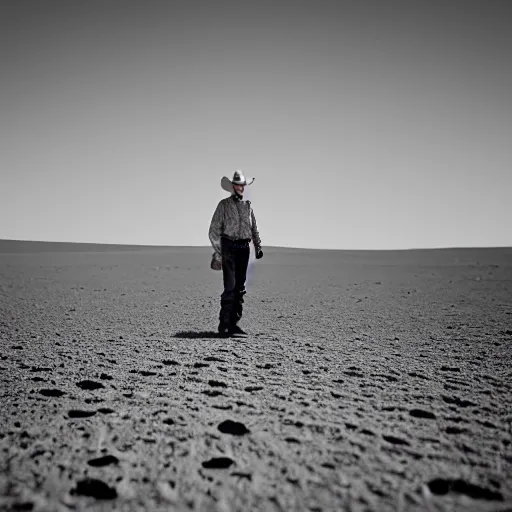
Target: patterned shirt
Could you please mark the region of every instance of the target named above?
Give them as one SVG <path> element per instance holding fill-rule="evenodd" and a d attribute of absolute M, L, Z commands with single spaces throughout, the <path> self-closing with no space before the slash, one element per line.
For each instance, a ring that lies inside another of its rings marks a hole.
<path fill-rule="evenodd" d="M 261 241 L 257 227 L 256 220 L 250 201 L 239 200 L 234 194 L 229 197 L 224 199 L 219 202 L 212 218 L 209 231 L 209 238 L 216 254 L 220 256 L 221 252 L 221 235 L 231 239 L 244 239 L 251 240 L 256 248 L 261 247 Z"/>

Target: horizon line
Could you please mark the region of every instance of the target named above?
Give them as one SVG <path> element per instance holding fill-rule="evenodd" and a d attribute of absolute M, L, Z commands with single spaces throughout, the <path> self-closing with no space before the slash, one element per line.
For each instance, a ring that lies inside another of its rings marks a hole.
<path fill-rule="evenodd" d="M 389 249 L 375 249 L 347 248 L 343 249 L 339 248 L 318 248 L 291 246 L 282 246 L 262 245 L 268 249 L 286 249 L 316 251 L 347 251 L 370 252 L 414 251 L 457 250 L 494 249 L 512 249 L 512 246 L 448 246 L 426 247 L 395 248 Z M 120 247 L 152 248 L 156 249 L 175 248 L 206 248 L 214 249 L 209 245 L 166 245 L 148 244 L 126 243 L 91 242 L 69 241 L 40 240 L 24 239 L 6 239 L 0 238 L 0 244 L 4 242 L 15 242 L 45 244 L 79 245 L 98 246 L 103 247 L 107 246 Z"/>

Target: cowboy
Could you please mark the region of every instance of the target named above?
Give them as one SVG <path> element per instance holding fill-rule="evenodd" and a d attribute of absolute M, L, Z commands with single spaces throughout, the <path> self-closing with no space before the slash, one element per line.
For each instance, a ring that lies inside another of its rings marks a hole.
<path fill-rule="evenodd" d="M 223 271 L 223 278 L 224 290 L 221 296 L 221 305 L 218 330 L 221 336 L 229 336 L 239 334 L 247 334 L 237 325 L 242 316 L 244 299 L 246 293 L 245 284 L 250 252 L 250 241 L 254 246 L 256 259 L 261 259 L 263 255 L 260 238 L 254 213 L 250 201 L 243 200 L 244 188 L 253 183 L 254 177 L 248 183 L 242 171 L 238 170 L 234 173 L 232 180 L 224 176 L 221 181 L 221 187 L 232 194 L 219 202 L 212 218 L 209 230 L 209 238 L 215 252 L 212 257 L 211 268 Z"/>

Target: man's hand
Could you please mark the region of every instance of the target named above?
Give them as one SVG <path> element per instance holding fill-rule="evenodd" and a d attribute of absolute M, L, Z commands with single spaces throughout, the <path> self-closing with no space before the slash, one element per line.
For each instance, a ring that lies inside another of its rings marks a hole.
<path fill-rule="evenodd" d="M 257 247 L 255 253 L 255 258 L 257 259 L 261 259 L 263 256 L 263 252 L 261 248 L 262 247 Z"/>
<path fill-rule="evenodd" d="M 212 256 L 211 265 L 211 269 L 218 271 L 222 270 L 222 261 L 221 257 L 218 253 L 214 253 Z"/>

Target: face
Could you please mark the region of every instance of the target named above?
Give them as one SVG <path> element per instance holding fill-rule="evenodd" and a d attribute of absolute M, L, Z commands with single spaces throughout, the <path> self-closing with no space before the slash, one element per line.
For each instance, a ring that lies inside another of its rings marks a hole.
<path fill-rule="evenodd" d="M 243 195 L 244 191 L 244 186 L 242 185 L 235 185 L 237 184 L 233 185 L 234 190 L 240 195 Z"/>

